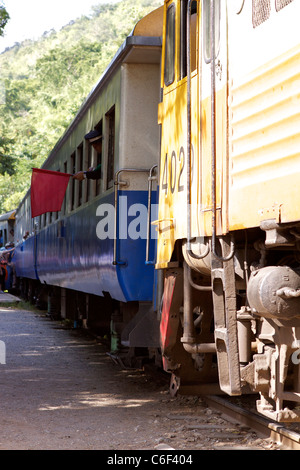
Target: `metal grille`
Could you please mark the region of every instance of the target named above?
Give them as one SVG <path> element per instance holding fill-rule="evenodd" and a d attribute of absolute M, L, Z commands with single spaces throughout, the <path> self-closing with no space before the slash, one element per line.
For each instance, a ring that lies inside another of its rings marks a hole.
<path fill-rule="evenodd" d="M 252 0 L 252 23 L 254 28 L 255 28 L 264 22 L 270 17 L 271 5 L 270 0 Z M 286 0 L 282 0 L 283 2 Z"/>
<path fill-rule="evenodd" d="M 293 1 L 294 0 L 275 0 L 275 4 L 276 10 L 277 11 L 281 10 L 283 8 Z"/>

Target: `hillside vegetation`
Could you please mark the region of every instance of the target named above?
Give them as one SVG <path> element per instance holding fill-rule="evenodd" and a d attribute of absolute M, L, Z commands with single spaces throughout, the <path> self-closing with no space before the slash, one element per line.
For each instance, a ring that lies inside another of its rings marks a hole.
<path fill-rule="evenodd" d="M 40 167 L 47 157 L 50 151 L 72 121 L 82 103 L 98 80 L 118 49 L 139 19 L 163 3 L 161 0 L 123 0 L 118 3 L 97 5 L 96 0 L 90 16 L 76 19 L 57 32 L 53 30 L 46 33 L 37 41 L 28 40 L 17 44 L 0 54 L 0 111 L 1 115 L 0 126 L 0 213 L 15 209 L 29 188 L 32 167 Z"/>

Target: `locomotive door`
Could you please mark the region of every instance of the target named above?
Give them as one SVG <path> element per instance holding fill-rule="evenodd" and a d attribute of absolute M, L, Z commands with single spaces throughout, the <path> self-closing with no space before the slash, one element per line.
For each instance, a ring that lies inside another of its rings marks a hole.
<path fill-rule="evenodd" d="M 199 123 L 199 101 L 198 88 L 199 64 L 197 58 L 197 48 L 199 32 L 199 1 L 177 0 L 167 0 L 165 4 L 164 37 L 163 37 L 161 86 L 162 92 L 162 100 L 159 106 L 159 115 L 158 120 L 161 125 L 160 193 L 159 198 L 159 211 L 157 225 L 158 234 L 157 255 L 157 267 L 166 268 L 171 259 L 176 241 L 185 239 L 187 232 L 187 211 L 191 206 L 192 210 L 191 218 L 194 224 L 192 228 L 193 236 L 197 235 L 198 226 L 197 221 L 198 185 Z M 187 23 L 188 5 L 190 6 L 190 41 L 188 41 Z M 187 191 L 191 191 L 191 204 L 187 203 Z M 190 87 L 190 107 L 187 100 L 188 87 Z M 191 120 L 186 117 L 188 108 L 191 115 Z M 187 150 L 190 143 L 191 153 Z M 188 44 L 190 49 L 188 55 L 187 50 Z M 191 73 L 188 79 L 188 68 Z M 188 176 L 188 168 L 192 175 Z"/>
<path fill-rule="evenodd" d="M 216 234 L 226 234 L 228 229 L 227 214 L 228 159 L 227 150 L 227 37 L 226 4 L 220 0 L 215 0 L 215 60 L 211 65 L 210 54 L 211 47 L 210 34 L 210 1 L 168 0 L 165 4 L 165 14 L 161 87 L 163 91 L 163 99 L 159 106 L 159 122 L 161 126 L 160 193 L 159 199 L 157 267 L 166 268 L 172 256 L 176 240 L 208 236 L 212 236 L 213 204 L 215 199 Z M 183 53 L 187 50 L 186 14 L 190 14 L 190 52 Z M 212 161 L 212 126 L 215 131 L 216 161 Z M 214 127 L 211 118 L 212 88 L 215 100 Z M 214 88 L 212 86 L 211 73 L 212 65 L 214 66 Z M 213 181 L 212 174 L 213 166 L 215 177 Z M 191 67 L 186 64 L 189 58 Z M 190 123 L 187 115 L 190 110 Z M 190 106 L 188 96 L 190 87 Z M 190 142 L 190 153 L 187 147 Z M 186 214 L 190 208 L 191 214 Z M 189 168 L 190 176 L 186 173 Z"/>
<path fill-rule="evenodd" d="M 201 69 L 201 73 L 199 86 L 200 90 L 200 137 L 201 141 L 200 154 L 200 176 L 202 185 L 200 205 L 204 222 L 204 235 L 211 235 L 214 229 L 214 217 L 216 235 L 226 234 L 228 230 L 227 199 L 228 173 L 227 128 L 227 39 L 226 2 L 219 0 L 201 0 L 201 46 L 199 50 Z M 215 30 L 214 41 L 212 41 L 211 7 L 214 3 Z M 213 46 L 215 59 L 212 64 L 212 48 Z"/>

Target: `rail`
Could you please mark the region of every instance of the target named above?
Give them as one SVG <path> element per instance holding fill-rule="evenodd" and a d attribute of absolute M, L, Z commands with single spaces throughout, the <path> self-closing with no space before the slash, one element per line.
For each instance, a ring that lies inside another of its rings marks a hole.
<path fill-rule="evenodd" d="M 213 408 L 235 419 L 240 423 L 250 427 L 265 438 L 269 438 L 274 442 L 281 445 L 283 449 L 294 450 L 300 450 L 300 434 L 294 430 L 281 423 L 271 421 L 255 412 L 242 407 L 233 403 L 227 398 L 219 396 L 210 395 L 204 397 L 207 404 Z"/>

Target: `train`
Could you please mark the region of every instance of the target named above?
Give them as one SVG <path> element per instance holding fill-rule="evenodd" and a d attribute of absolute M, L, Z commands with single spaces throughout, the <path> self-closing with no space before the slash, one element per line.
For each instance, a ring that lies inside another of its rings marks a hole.
<path fill-rule="evenodd" d="M 28 298 L 46 302 L 50 313 L 97 330 L 100 335 L 109 332 L 111 356 L 137 364 L 153 361 L 170 375 L 170 393 L 202 395 L 219 393 L 231 396 L 255 395 L 258 413 L 278 422 L 300 422 L 300 204 L 300 111 L 300 40 L 297 31 L 300 6 L 297 0 L 165 0 L 161 6 L 140 20 L 125 41 L 79 110 L 75 118 L 43 164 L 42 169 L 73 174 L 101 165 L 100 177 L 81 181 L 71 178 L 61 210 L 31 218 L 30 189 L 14 213 L 14 264 L 21 293 Z M 101 145 L 97 152 L 87 136 L 96 132 Z"/>

